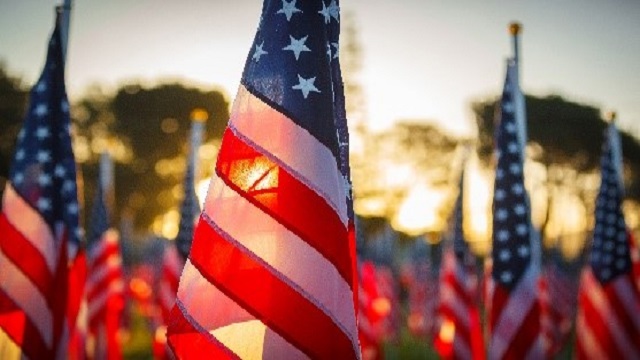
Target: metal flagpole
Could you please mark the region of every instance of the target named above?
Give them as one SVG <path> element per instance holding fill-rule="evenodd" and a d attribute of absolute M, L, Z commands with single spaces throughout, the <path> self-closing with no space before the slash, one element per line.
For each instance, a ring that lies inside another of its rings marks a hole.
<path fill-rule="evenodd" d="M 61 33 L 62 45 L 63 57 L 66 64 L 66 59 L 68 42 L 70 21 L 72 5 L 72 0 L 63 0 L 61 5 L 57 5 L 61 12 L 61 27 L 60 29 Z"/>

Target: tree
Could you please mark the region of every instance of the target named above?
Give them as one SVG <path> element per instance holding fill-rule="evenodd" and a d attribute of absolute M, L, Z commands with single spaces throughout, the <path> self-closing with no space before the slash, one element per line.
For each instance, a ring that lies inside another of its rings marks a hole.
<path fill-rule="evenodd" d="M 3 63 L 0 61 L 0 163 L 0 197 L 4 188 L 4 184 L 9 174 L 9 169 L 14 152 L 17 135 L 21 127 L 26 107 L 28 97 L 28 93 L 23 87 L 20 80 L 8 74 Z"/>
<path fill-rule="evenodd" d="M 74 107 L 75 121 L 78 126 L 77 148 L 88 148 L 87 152 L 77 151 L 77 155 L 84 163 L 85 199 L 93 199 L 93 180 L 97 175 L 97 162 L 100 151 L 107 148 L 115 152 L 115 215 L 125 210 L 135 213 L 135 228 L 147 230 L 156 217 L 178 206 L 186 162 L 187 141 L 190 128 L 190 112 L 197 108 L 203 109 L 209 113 L 204 142 L 210 142 L 220 138 L 228 120 L 228 102 L 220 92 L 199 90 L 179 84 L 163 84 L 150 88 L 133 84 L 121 87 L 113 97 L 107 96 L 96 90 L 91 92 Z"/>

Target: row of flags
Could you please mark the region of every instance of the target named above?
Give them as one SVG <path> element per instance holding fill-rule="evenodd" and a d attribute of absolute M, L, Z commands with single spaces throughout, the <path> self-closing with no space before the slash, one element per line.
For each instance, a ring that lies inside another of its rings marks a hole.
<path fill-rule="evenodd" d="M 165 248 L 159 278 L 141 267 L 129 273 L 124 267 L 117 233 L 110 230 L 103 183 L 99 181 L 85 250 L 82 245 L 76 179 L 76 166 L 71 147 L 70 117 L 64 82 L 63 40 L 57 20 L 42 75 L 31 91 L 29 105 L 3 197 L 0 228 L 0 358 L 121 358 L 119 332 L 127 296 L 137 301 L 139 309 L 145 309 L 157 334 L 154 353 L 157 358 L 305 358 L 376 359 L 384 357 L 382 341 L 397 341 L 404 317 L 397 271 L 387 257 L 393 246 L 387 228 L 372 251 L 376 260 L 356 257 L 356 240 L 349 163 L 349 141 L 339 60 L 340 14 L 338 0 L 286 1 L 265 0 L 262 15 L 245 67 L 202 211 L 193 195 L 194 157 L 203 128 L 195 122 L 178 238 Z M 577 358 L 640 358 L 640 303 L 629 235 L 621 210 L 623 195 L 620 144 L 614 122 L 608 126 L 602 160 L 602 182 L 596 205 L 596 223 L 588 262 L 577 289 L 559 268 L 541 266 L 540 236 L 531 224 L 530 201 L 524 185 L 525 103 L 519 84 L 517 53 L 508 63 L 496 134 L 496 172 L 494 192 L 492 261 L 483 278 L 462 234 L 462 185 L 439 267 L 429 262 L 429 247 L 417 240 L 402 274 L 409 298 L 407 324 L 414 335 L 430 340 L 443 358 L 496 359 L 551 358 L 568 338 L 577 302 L 576 351 Z M 481 330 L 481 302 L 486 310 L 487 335 Z"/>

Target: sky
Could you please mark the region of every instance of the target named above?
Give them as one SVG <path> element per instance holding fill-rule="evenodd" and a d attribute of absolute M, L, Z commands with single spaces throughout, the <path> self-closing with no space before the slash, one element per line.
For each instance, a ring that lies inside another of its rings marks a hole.
<path fill-rule="evenodd" d="M 498 95 L 504 80 L 505 60 L 511 53 L 511 42 L 507 29 L 509 22 L 516 20 L 522 23 L 521 52 L 521 84 L 524 91 L 536 95 L 556 94 L 618 113 L 620 126 L 640 134 L 640 0 L 603 1 L 597 0 L 482 1 L 472 0 L 342 0 L 342 12 L 353 13 L 363 54 L 361 81 L 365 95 L 367 118 L 372 128 L 383 129 L 399 119 L 434 121 L 449 131 L 461 135 L 475 135 L 469 102 Z M 74 0 L 71 22 L 66 78 L 68 91 L 72 100 L 79 98 L 90 85 L 98 83 L 108 92 L 120 84 L 138 80 L 152 85 L 158 79 L 180 79 L 205 88 L 220 87 L 232 100 L 238 87 L 243 66 L 251 45 L 261 10 L 261 0 L 108 0 Z M 47 39 L 52 29 L 54 0 L 1 0 L 0 5 L 0 60 L 4 62 L 11 74 L 21 77 L 26 85 L 33 84 L 44 62 Z"/>

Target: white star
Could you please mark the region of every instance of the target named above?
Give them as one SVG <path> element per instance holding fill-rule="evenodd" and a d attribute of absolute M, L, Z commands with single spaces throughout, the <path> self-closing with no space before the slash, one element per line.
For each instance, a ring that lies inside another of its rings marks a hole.
<path fill-rule="evenodd" d="M 497 189 L 495 192 L 494 196 L 496 200 L 500 201 L 504 199 L 505 199 L 506 195 L 505 191 L 500 189 Z"/>
<path fill-rule="evenodd" d="M 505 126 L 506 131 L 511 134 L 512 134 L 516 132 L 516 125 L 512 123 L 506 123 Z"/>
<path fill-rule="evenodd" d="M 500 275 L 502 281 L 506 283 L 510 283 L 513 279 L 513 275 L 508 271 L 504 271 L 503 273 L 502 271 L 501 277 Z"/>
<path fill-rule="evenodd" d="M 256 48 L 252 57 L 252 60 L 254 60 L 257 62 L 259 62 L 261 56 L 269 53 L 263 49 L 264 44 L 264 40 L 260 45 L 256 45 Z"/>
<path fill-rule="evenodd" d="M 501 208 L 496 211 L 496 215 L 495 216 L 498 221 L 503 221 L 507 219 L 508 215 L 508 213 L 506 209 L 503 209 Z"/>
<path fill-rule="evenodd" d="M 603 261 L 606 265 L 610 265 L 613 261 L 613 259 L 612 255 L 608 254 L 607 254 L 603 257 Z"/>
<path fill-rule="evenodd" d="M 518 150 L 518 145 L 514 142 L 510 142 L 508 145 L 508 152 L 512 154 L 516 153 Z"/>
<path fill-rule="evenodd" d="M 499 180 L 503 178 L 504 176 L 504 171 L 501 169 L 497 169 L 496 172 L 496 178 Z M 499 153 L 498 156 L 499 158 Z"/>
<path fill-rule="evenodd" d="M 500 260 L 504 261 L 508 261 L 511 257 L 511 254 L 509 250 L 505 249 L 504 249 L 500 251 L 499 256 Z"/>
<path fill-rule="evenodd" d="M 47 88 L 46 82 L 42 81 L 37 84 L 35 89 L 36 91 L 36 92 L 40 93 L 44 92 Z"/>
<path fill-rule="evenodd" d="M 282 0 L 282 8 L 276 12 L 278 13 L 276 14 L 282 13 L 284 14 L 289 22 L 293 14 L 298 12 L 302 12 L 300 9 L 296 8 L 296 1 L 298 0 L 293 0 L 290 2 L 285 1 L 287 0 Z"/>
<path fill-rule="evenodd" d="M 514 207 L 514 213 L 517 215 L 522 216 L 526 213 L 526 209 L 524 205 L 520 204 L 519 204 Z"/>
<path fill-rule="evenodd" d="M 22 173 L 18 172 L 16 172 L 13 178 L 13 183 L 20 185 L 24 180 L 24 176 Z"/>
<path fill-rule="evenodd" d="M 313 92 L 317 92 L 320 93 L 321 91 L 315 87 L 314 83 L 316 78 L 317 77 L 308 78 L 310 79 L 305 79 L 298 75 L 299 84 L 293 86 L 292 89 L 299 90 L 301 90 L 302 93 L 304 98 L 306 99 L 309 93 L 313 91 Z"/>
<path fill-rule="evenodd" d="M 61 103 L 60 107 L 62 111 L 62 112 L 67 113 L 69 109 L 69 104 L 66 100 L 62 100 Z"/>
<path fill-rule="evenodd" d="M 624 255 L 626 251 L 626 246 L 622 245 L 617 247 L 616 248 L 616 253 L 619 255 Z"/>
<path fill-rule="evenodd" d="M 506 230 L 499 230 L 496 235 L 496 239 L 500 242 L 504 242 L 508 240 L 510 235 L 508 231 Z"/>
<path fill-rule="evenodd" d="M 330 43 L 328 43 L 326 44 L 327 50 L 327 55 L 329 62 L 331 59 L 332 53 Z"/>
<path fill-rule="evenodd" d="M 519 257 L 526 258 L 529 254 L 529 248 L 525 245 L 523 245 L 518 248 L 518 254 L 521 256 Z"/>
<path fill-rule="evenodd" d="M 78 204 L 76 203 L 71 203 L 67 205 L 67 210 L 69 214 L 74 215 L 78 214 Z"/>
<path fill-rule="evenodd" d="M 339 22 L 339 8 L 335 0 L 332 0 L 330 4 L 328 9 L 331 16 L 332 17 L 337 21 Z"/>
<path fill-rule="evenodd" d="M 55 167 L 54 171 L 54 175 L 59 178 L 64 178 L 65 174 L 66 176 L 66 171 L 63 165 L 59 164 Z"/>
<path fill-rule="evenodd" d="M 520 184 L 514 184 L 511 189 L 513 194 L 518 195 L 524 194 L 523 193 L 524 190 L 522 185 Z"/>
<path fill-rule="evenodd" d="M 522 236 L 526 235 L 526 234 L 528 230 L 528 226 L 525 224 L 520 224 L 516 226 L 516 231 L 518 235 Z"/>
<path fill-rule="evenodd" d="M 64 183 L 62 188 L 63 192 L 71 192 L 75 190 L 75 185 L 74 181 L 70 180 L 66 180 Z"/>
<path fill-rule="evenodd" d="M 37 161 L 41 163 L 46 163 L 52 160 L 49 152 L 42 150 L 40 152 L 39 150 L 36 156 Z"/>
<path fill-rule="evenodd" d="M 324 20 L 325 24 L 329 23 L 331 19 L 330 8 L 327 8 L 325 5 L 323 0 L 322 5 L 323 6 L 322 10 L 318 11 L 324 18 Z"/>
<path fill-rule="evenodd" d="M 36 116 L 41 117 L 47 115 L 48 111 L 46 104 L 38 104 L 35 109 L 34 112 Z"/>
<path fill-rule="evenodd" d="M 521 168 L 518 164 L 514 163 L 512 164 L 511 164 L 509 168 L 510 172 L 514 175 L 518 175 L 520 173 L 521 169 Z"/>
<path fill-rule="evenodd" d="M 24 149 L 20 148 L 22 149 L 17 150 L 15 156 L 16 160 L 20 161 L 24 159 L 25 157 L 25 153 Z"/>
<path fill-rule="evenodd" d="M 42 140 L 50 136 L 50 133 L 48 128 L 43 126 L 42 127 L 38 127 L 36 130 L 36 137 L 40 140 Z"/>
<path fill-rule="evenodd" d="M 75 234 L 77 238 L 81 238 L 82 237 L 84 233 L 83 229 L 82 229 L 79 227 L 78 226 L 75 230 Z"/>
<path fill-rule="evenodd" d="M 503 111 L 506 113 L 513 113 L 514 109 L 514 105 L 509 101 L 504 101 L 502 105 Z"/>
<path fill-rule="evenodd" d="M 41 197 L 43 198 L 38 199 L 37 204 L 38 209 L 41 211 L 47 211 L 51 209 L 51 203 L 49 199 L 47 198 Z"/>
<path fill-rule="evenodd" d="M 334 59 L 338 58 L 339 54 L 339 44 L 336 42 L 332 42 L 331 45 L 334 46 L 335 50 L 333 57 L 333 59 Z"/>
<path fill-rule="evenodd" d="M 282 49 L 283 50 L 292 50 L 297 61 L 298 60 L 301 52 L 306 51 L 312 51 L 303 43 L 305 43 L 308 37 L 309 36 L 306 36 L 300 39 L 295 39 L 294 37 L 290 36 L 289 35 L 291 43 Z"/>
<path fill-rule="evenodd" d="M 39 177 L 38 178 L 38 184 L 41 186 L 47 186 L 51 185 L 51 177 L 49 174 L 45 173 L 41 173 Z"/>

